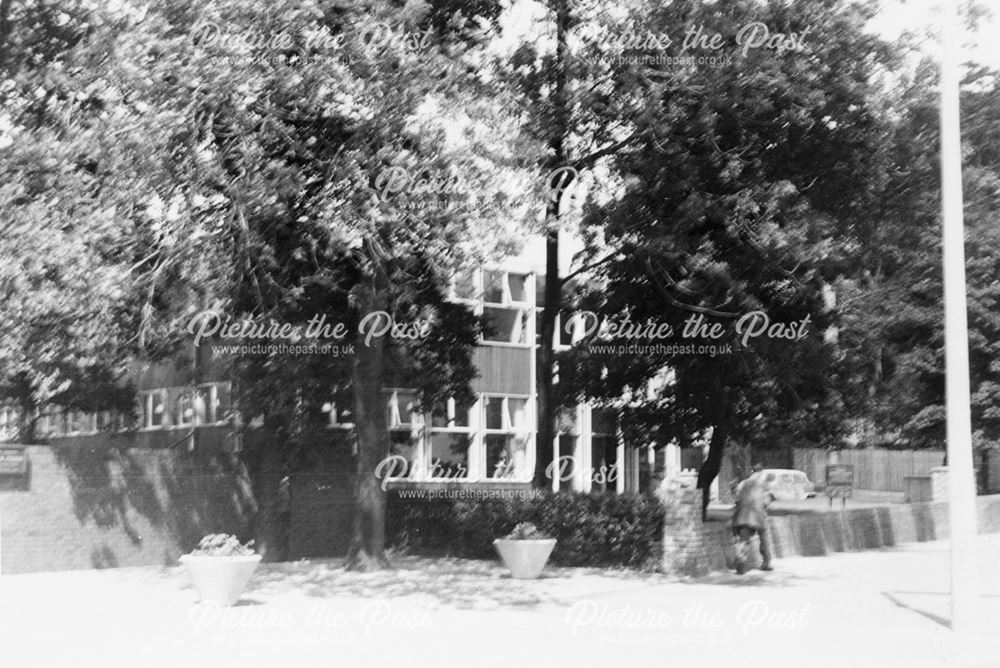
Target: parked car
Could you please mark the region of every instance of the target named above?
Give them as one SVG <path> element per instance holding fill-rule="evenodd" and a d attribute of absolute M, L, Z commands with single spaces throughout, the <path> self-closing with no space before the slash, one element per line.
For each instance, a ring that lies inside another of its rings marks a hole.
<path fill-rule="evenodd" d="M 795 501 L 815 497 L 815 487 L 804 472 L 791 469 L 763 469 L 759 474 L 776 500 L 787 501 Z"/>

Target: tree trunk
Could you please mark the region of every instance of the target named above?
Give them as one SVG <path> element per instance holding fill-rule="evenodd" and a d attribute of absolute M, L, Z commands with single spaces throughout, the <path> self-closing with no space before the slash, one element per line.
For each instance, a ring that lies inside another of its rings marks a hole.
<path fill-rule="evenodd" d="M 727 439 L 726 429 L 721 425 L 716 425 L 713 430 L 707 457 L 699 469 L 697 483 L 697 487 L 702 490 L 702 521 L 707 521 L 707 511 L 710 495 L 710 486 L 720 472 Z"/>
<path fill-rule="evenodd" d="M 545 472 L 553 460 L 554 424 L 553 407 L 554 343 L 557 316 L 561 306 L 561 286 L 558 268 L 559 238 L 557 228 L 549 231 L 546 238 L 546 279 L 541 317 L 541 338 L 537 359 L 537 405 L 538 435 L 536 443 L 536 466 L 535 471 L 536 485 L 541 486 L 552 483 L 545 480 Z M 557 203 L 550 203 L 549 208 L 558 207 Z M 546 218 L 550 217 L 547 211 Z"/>
<path fill-rule="evenodd" d="M 377 570 L 391 566 L 385 556 L 385 518 L 386 496 L 376 475 L 376 468 L 387 452 L 388 435 L 386 427 L 384 401 L 381 391 L 385 358 L 385 336 L 374 338 L 368 346 L 359 332 L 353 366 L 354 418 L 357 452 L 356 458 L 355 507 L 352 538 L 347 559 L 348 568 L 368 571 Z M 375 277 L 364 287 L 361 308 L 363 314 L 386 310 L 388 299 L 384 278 Z"/>
<path fill-rule="evenodd" d="M 559 257 L 560 189 L 547 182 L 546 192 L 550 195 L 545 214 L 546 244 L 546 278 L 541 319 L 541 337 L 537 359 L 536 405 L 537 425 L 535 485 L 541 486 L 552 483 L 545 479 L 545 471 L 553 459 L 554 425 L 555 421 L 553 395 L 555 325 L 561 308 L 562 284 L 558 263 Z M 557 169 L 566 165 L 567 159 L 565 147 L 569 123 L 568 111 L 567 60 L 569 56 L 567 41 L 570 22 L 570 12 L 567 0 L 559 0 L 556 4 L 556 79 L 553 94 L 554 128 L 548 143 L 553 153 L 550 169 Z M 569 186 L 568 181 L 561 186 Z"/>
<path fill-rule="evenodd" d="M 250 523 L 250 529 L 256 550 L 268 562 L 282 561 L 288 558 L 288 517 L 281 512 L 281 492 L 282 480 L 285 474 L 282 453 L 270 443 L 257 442 L 252 449 L 243 451 L 242 460 L 247 469 L 257 506 Z M 199 533 L 204 533 L 203 528 L 199 528 Z"/>

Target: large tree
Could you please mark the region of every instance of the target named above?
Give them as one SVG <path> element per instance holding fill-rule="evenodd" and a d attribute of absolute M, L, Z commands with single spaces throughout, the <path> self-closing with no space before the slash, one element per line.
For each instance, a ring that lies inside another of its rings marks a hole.
<path fill-rule="evenodd" d="M 306 325 L 315 315 L 342 322 L 353 333 L 364 316 L 384 310 L 401 323 L 428 322 L 425 336 L 418 340 L 358 334 L 351 358 L 263 355 L 243 358 L 232 369 L 243 416 L 260 417 L 280 435 L 281 460 L 294 453 L 302 431 L 321 420 L 323 404 L 346 398 L 351 401 L 356 440 L 356 522 L 350 557 L 359 567 L 384 566 L 384 495 L 374 470 L 388 449 L 383 387 L 402 384 L 420 390 L 420 408 L 429 408 L 447 397 L 465 398 L 473 371 L 469 357 L 479 327 L 469 312 L 447 300 L 448 279 L 459 267 L 511 249 L 517 222 L 510 193 L 520 189 L 511 148 L 505 142 L 510 118 L 476 68 L 495 6 L 483 3 L 474 16 L 447 3 L 398 5 L 374 1 L 347 7 L 321 2 L 285 4 L 179 2 L 160 7 L 89 8 L 73 45 L 62 58 L 36 68 L 17 84 L 26 106 L 40 77 L 45 95 L 65 102 L 49 126 L 68 119 L 62 134 L 78 141 L 92 135 L 93 150 L 69 151 L 51 170 L 73 173 L 80 160 L 96 175 L 94 188 L 65 191 L 67 209 L 80 213 L 100 202 L 114 234 L 114 261 L 83 254 L 88 267 L 120 272 L 110 278 L 96 271 L 90 280 L 113 284 L 134 333 L 132 349 L 160 358 L 186 348 L 191 318 L 208 309 L 230 318 Z M 37 134 L 13 137 L 19 151 L 28 151 Z M 78 298 L 75 308 L 101 308 L 101 302 Z M 13 218 L 21 229 L 31 231 L 28 213 Z M 90 135 L 79 127 L 95 107 Z M 70 232 L 82 244 L 88 237 L 80 225 Z M 43 184 L 44 195 L 55 200 L 60 194 Z"/>
<path fill-rule="evenodd" d="M 578 264 L 566 268 L 561 235 L 580 236 L 581 195 L 589 189 L 591 196 L 613 189 L 616 179 L 607 171 L 611 159 L 625 148 L 638 142 L 649 123 L 644 123 L 650 100 L 671 81 L 683 80 L 683 73 L 660 80 L 647 77 L 642 67 L 628 60 L 630 37 L 646 36 L 647 17 L 657 4 L 638 0 L 612 5 L 598 1 L 548 0 L 517 0 L 501 18 L 509 27 L 493 66 L 508 89 L 511 105 L 522 111 L 521 135 L 528 147 L 522 160 L 536 171 L 535 186 L 530 192 L 537 209 L 545 242 L 545 266 L 539 316 L 537 366 L 537 423 L 535 481 L 544 485 L 545 472 L 552 459 L 556 417 L 563 402 L 557 383 L 556 330 L 570 280 L 586 268 Z"/>
<path fill-rule="evenodd" d="M 896 126 L 891 146 L 892 169 L 874 222 L 865 232 L 857 253 L 865 269 L 837 283 L 843 322 L 841 341 L 845 357 L 840 380 L 845 386 L 849 413 L 856 421 L 859 445 L 888 447 L 941 448 L 945 435 L 944 359 L 939 172 L 939 127 L 936 66 L 925 61 L 900 90 Z M 972 65 L 963 80 L 961 99 L 971 376 L 975 446 L 995 448 L 1000 436 L 997 419 L 998 379 L 995 361 L 1000 333 L 996 316 L 998 269 L 996 220 L 1000 197 L 997 187 L 998 117 L 995 98 L 999 80 L 997 72 Z"/>
<path fill-rule="evenodd" d="M 612 258 L 595 270 L 593 289 L 584 291 L 578 303 L 605 318 L 643 322 L 649 318 L 675 326 L 675 340 L 661 343 L 733 345 L 729 354 L 675 354 L 668 347 L 647 349 L 635 355 L 601 354 L 586 340 L 560 362 L 581 395 L 608 399 L 624 395 L 636 398 L 624 414 L 626 422 L 660 444 L 710 436 L 709 452 L 698 478 L 706 498 L 728 442 L 765 446 L 789 441 L 827 445 L 842 432 L 841 401 L 831 377 L 835 352 L 824 333 L 836 321 L 822 295 L 850 253 L 857 226 L 871 210 L 884 177 L 887 122 L 872 74 L 894 64 L 888 47 L 862 29 L 871 12 L 850 4 L 814 1 L 794 4 L 745 2 L 721 4 L 675 2 L 650 15 L 650 29 L 700 25 L 730 45 L 715 52 L 716 59 L 690 62 L 685 78 L 660 93 L 641 144 L 624 151 L 614 163 L 626 183 L 618 197 L 587 212 L 593 258 L 613 250 Z M 808 324 L 805 339 L 790 341 L 761 335 L 745 342 L 735 329 L 740 318 L 752 311 L 763 311 L 772 322 Z M 743 28 L 755 21 L 803 48 L 742 48 L 733 44 Z M 728 332 L 718 340 L 680 338 L 684 321 L 700 316 Z M 678 64 L 649 65 L 649 77 L 669 78 Z"/>

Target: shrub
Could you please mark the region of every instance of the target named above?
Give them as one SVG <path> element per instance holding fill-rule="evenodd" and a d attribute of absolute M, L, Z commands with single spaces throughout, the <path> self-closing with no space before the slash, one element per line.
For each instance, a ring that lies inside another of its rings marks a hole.
<path fill-rule="evenodd" d="M 226 534 L 210 534 L 201 539 L 197 547 L 191 552 L 191 556 L 246 556 L 254 554 L 252 547 L 252 541 L 244 545 L 234 536 Z"/>
<path fill-rule="evenodd" d="M 515 526 L 512 532 L 504 538 L 507 540 L 547 540 L 550 538 L 541 531 L 533 524 L 529 522 L 523 522 Z"/>
<path fill-rule="evenodd" d="M 515 496 L 471 500 L 439 498 L 402 498 L 390 492 L 387 511 L 387 535 L 389 544 L 415 554 L 483 559 L 495 558 L 493 539 L 509 535 L 520 523 L 532 523 L 544 534 L 558 541 L 552 556 L 553 563 L 565 566 L 621 566 L 637 568 L 654 568 L 661 553 L 663 525 L 663 508 L 659 501 L 651 496 L 634 494 L 619 495 L 571 493 L 555 493 L 525 499 Z"/>

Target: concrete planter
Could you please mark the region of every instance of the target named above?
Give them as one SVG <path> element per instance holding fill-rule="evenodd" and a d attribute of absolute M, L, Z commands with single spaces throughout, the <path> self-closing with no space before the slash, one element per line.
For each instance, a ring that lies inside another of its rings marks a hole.
<path fill-rule="evenodd" d="M 217 556 L 185 555 L 180 557 L 180 561 L 187 569 L 202 602 L 208 602 L 223 606 L 231 606 L 236 603 L 250 578 L 253 574 L 262 558 L 259 554 L 241 556 Z"/>
<path fill-rule="evenodd" d="M 513 578 L 518 579 L 538 579 L 556 544 L 556 539 L 513 540 L 509 539 L 494 539 L 494 545 L 504 564 L 510 571 Z"/>

